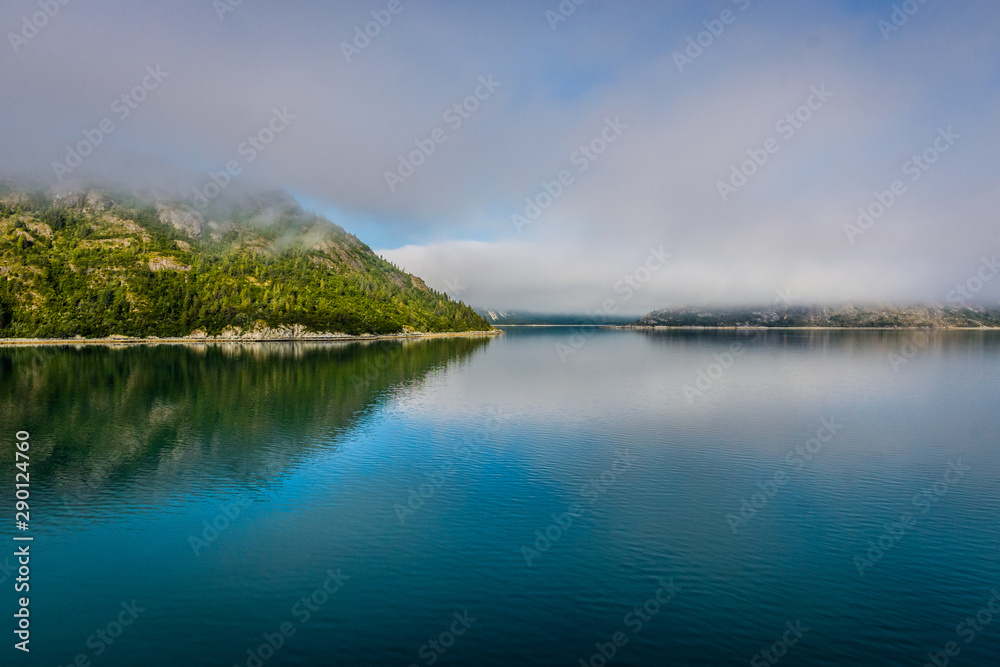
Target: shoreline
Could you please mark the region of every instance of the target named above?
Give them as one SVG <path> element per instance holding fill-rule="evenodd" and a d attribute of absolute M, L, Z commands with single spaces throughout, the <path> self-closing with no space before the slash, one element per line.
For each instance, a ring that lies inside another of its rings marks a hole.
<path fill-rule="evenodd" d="M 495 336 L 504 334 L 500 329 L 489 331 L 384 334 L 380 335 L 364 334 L 356 336 L 344 335 L 322 335 L 245 337 L 235 336 L 227 337 L 217 336 L 161 338 L 155 337 L 138 338 L 130 337 L 48 339 L 0 339 L 0 347 L 88 345 L 108 345 L 113 346 L 174 344 L 172 345 L 246 343 L 325 343 L 394 340 L 402 341 L 437 338 Z"/>

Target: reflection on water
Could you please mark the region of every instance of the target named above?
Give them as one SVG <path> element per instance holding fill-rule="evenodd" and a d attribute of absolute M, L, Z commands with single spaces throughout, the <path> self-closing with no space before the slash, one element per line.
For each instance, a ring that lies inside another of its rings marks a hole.
<path fill-rule="evenodd" d="M 39 664 L 71 665 L 80 654 L 97 665 L 430 665 L 545 665 L 598 664 L 616 632 L 625 634 L 607 665 L 746 665 L 793 629 L 805 628 L 780 665 L 921 665 L 957 637 L 956 625 L 985 606 L 1000 581 L 1000 333 L 989 332 L 837 331 L 653 331 L 513 328 L 503 337 L 338 344 L 261 344 L 183 347 L 0 349 L 0 418 L 8 431 L 32 431 L 33 617 Z M 993 665 L 1000 654 L 1000 633 L 995 622 L 962 647 L 954 664 Z M 133 601 L 145 611 L 100 655 L 88 639 Z M 458 618 L 475 619 L 443 654 L 429 648 Z M 296 631 L 266 660 L 259 648 L 287 620 Z M 306 618 L 294 606 L 326 585 L 337 591 Z M 637 625 L 635 610 L 659 595 L 670 600 Z M 12 449 L 0 447 L 0 468 L 12 470 Z M 11 475 L 2 475 L 0 495 L 11 497 Z"/>
<path fill-rule="evenodd" d="M 32 470 L 41 483 L 35 491 L 52 490 L 67 504 L 81 505 L 106 493 L 127 490 L 138 475 L 160 477 L 171 481 L 159 487 L 181 494 L 186 488 L 175 483 L 178 473 L 194 469 L 215 484 L 266 484 L 279 477 L 284 469 L 316 448 L 335 448 L 339 437 L 401 387 L 415 387 L 430 374 L 460 365 L 488 343 L 488 338 L 469 338 L 337 343 L 237 343 L 175 346 L 109 347 L 84 346 L 0 348 L 0 421 L 32 433 Z M 11 451 L 0 452 L 0 464 L 12 464 Z"/>

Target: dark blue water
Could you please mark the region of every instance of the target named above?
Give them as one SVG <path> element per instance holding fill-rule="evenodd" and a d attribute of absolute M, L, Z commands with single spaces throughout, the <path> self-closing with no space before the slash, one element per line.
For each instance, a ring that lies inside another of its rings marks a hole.
<path fill-rule="evenodd" d="M 0 453 L 7 544 L 13 545 L 13 434 L 31 432 L 31 656 L 14 650 L 15 575 L 2 570 L 4 665 L 581 665 L 925 665 L 1000 665 L 1000 334 L 986 332 L 942 333 L 926 337 L 909 332 L 652 333 L 614 330 L 512 329 L 503 337 L 398 343 L 205 347 L 0 349 L 0 418 L 7 443 Z M 11 545 L 0 556 L 0 569 L 14 561 Z"/>

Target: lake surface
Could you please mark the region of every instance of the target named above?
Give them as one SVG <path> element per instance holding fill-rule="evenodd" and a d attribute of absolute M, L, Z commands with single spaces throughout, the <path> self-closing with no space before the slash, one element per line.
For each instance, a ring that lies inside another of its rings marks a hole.
<path fill-rule="evenodd" d="M 921 665 L 928 664 L 997 665 L 1000 637 L 1000 334 L 989 332 L 655 332 L 525 327 L 498 337 L 374 343 L 0 349 L 0 421 L 4 429 L 0 489 L 10 516 L 2 538 L 13 545 L 13 434 L 28 430 L 31 444 L 31 654 L 13 650 L 13 546 L 2 551 L 4 664 L 59 665 L 475 665 Z"/>

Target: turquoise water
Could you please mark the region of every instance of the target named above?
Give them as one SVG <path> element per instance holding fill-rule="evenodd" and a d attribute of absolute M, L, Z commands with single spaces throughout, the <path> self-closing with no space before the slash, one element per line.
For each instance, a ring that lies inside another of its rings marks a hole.
<path fill-rule="evenodd" d="M 924 665 L 997 665 L 1000 652 L 1000 336 L 990 332 L 940 333 L 925 338 L 912 332 L 663 333 L 513 328 L 503 337 L 367 344 L 204 347 L 0 349 L 0 418 L 8 444 L 0 453 L 2 497 L 13 499 L 14 433 L 28 430 L 31 444 L 31 654 L 13 650 L 14 575 L 0 569 L 8 639 L 3 664 L 65 665 L 528 665 Z"/>

